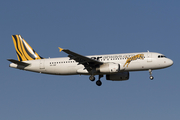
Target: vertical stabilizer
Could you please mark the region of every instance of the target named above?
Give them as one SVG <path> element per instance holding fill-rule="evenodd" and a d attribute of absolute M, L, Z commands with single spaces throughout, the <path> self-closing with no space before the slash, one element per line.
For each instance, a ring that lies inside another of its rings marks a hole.
<path fill-rule="evenodd" d="M 12 35 L 12 37 L 14 44 L 17 55 L 19 61 L 25 61 L 32 60 L 43 59 L 42 57 L 35 52 L 32 48 L 21 36 L 22 35 Z"/>

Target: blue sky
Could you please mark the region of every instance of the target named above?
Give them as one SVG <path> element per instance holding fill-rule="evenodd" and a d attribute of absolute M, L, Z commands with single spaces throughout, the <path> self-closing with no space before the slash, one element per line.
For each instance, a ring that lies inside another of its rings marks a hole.
<path fill-rule="evenodd" d="M 2 0 L 0 6 L 0 11 L 1 20 L 0 24 L 1 38 L 0 50 L 1 56 L 1 67 L 0 72 L 1 76 L 0 83 L 0 120 L 48 120 L 50 119 L 57 120 L 61 119 L 72 120 L 117 120 L 121 119 L 126 120 L 161 120 L 159 119 L 167 120 L 171 119 L 176 120 L 180 119 L 180 98 L 179 93 L 180 89 L 179 72 L 179 59 L 180 21 L 179 13 L 180 9 L 178 0 L 169 1 L 165 0 L 155 0 L 149 1 L 139 0 L 135 1 L 103 0 L 96 0 L 86 1 L 80 0 L 72 1 L 68 0 L 64 1 L 54 0 L 49 1 L 45 0 L 33 0 L 29 1 L 19 0 Z M 37 53 L 44 57 L 67 57 L 66 53 L 59 53 L 58 47 L 66 48 L 83 55 L 106 54 L 120 53 L 141 52 L 149 51 L 163 53 L 174 61 L 174 65 L 165 69 L 153 71 L 154 81 L 149 80 L 149 75 L 148 71 L 138 72 L 131 72 L 129 81 L 116 82 L 108 81 L 102 78 L 103 86 L 97 87 L 94 82 L 89 81 L 88 76 L 57 76 L 41 74 L 13 69 L 8 67 L 10 63 L 5 59 L 17 59 L 11 35 L 20 33 L 26 41 L 35 49 Z"/>

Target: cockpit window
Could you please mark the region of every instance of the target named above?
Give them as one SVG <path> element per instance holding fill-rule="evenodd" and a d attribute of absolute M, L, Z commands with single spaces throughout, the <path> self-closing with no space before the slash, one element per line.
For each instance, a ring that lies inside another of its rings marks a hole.
<path fill-rule="evenodd" d="M 162 55 L 158 55 L 158 58 L 166 58 L 166 56 Z"/>

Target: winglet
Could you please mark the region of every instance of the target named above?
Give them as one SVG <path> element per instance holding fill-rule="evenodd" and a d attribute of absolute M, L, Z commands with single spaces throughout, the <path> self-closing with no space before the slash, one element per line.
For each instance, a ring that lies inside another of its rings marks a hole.
<path fill-rule="evenodd" d="M 60 52 L 63 50 L 62 48 L 58 47 Z"/>

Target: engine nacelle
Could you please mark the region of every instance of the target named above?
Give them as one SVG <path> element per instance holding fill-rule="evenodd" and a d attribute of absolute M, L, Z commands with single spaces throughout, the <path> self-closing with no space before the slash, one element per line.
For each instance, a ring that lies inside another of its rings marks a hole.
<path fill-rule="evenodd" d="M 107 80 L 118 81 L 122 81 L 130 79 L 129 78 L 129 72 L 122 72 L 118 73 L 112 74 L 107 74 L 106 77 Z"/>
<path fill-rule="evenodd" d="M 115 73 L 120 71 L 120 65 L 116 63 L 106 63 L 102 65 L 99 67 L 100 74 L 101 73 Z"/>

